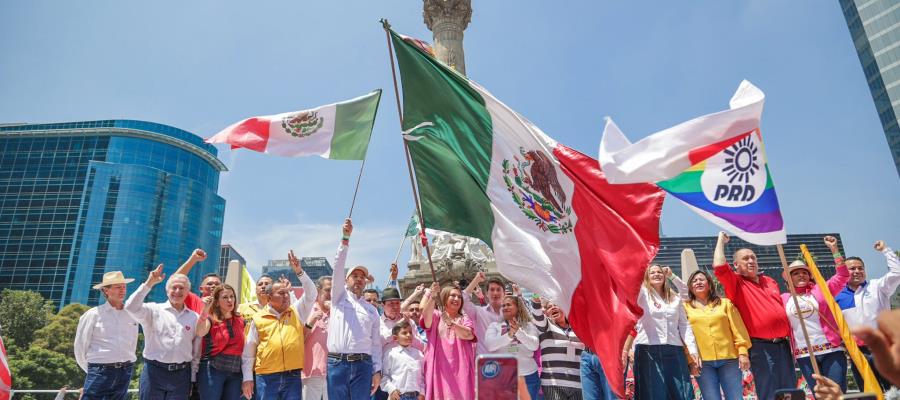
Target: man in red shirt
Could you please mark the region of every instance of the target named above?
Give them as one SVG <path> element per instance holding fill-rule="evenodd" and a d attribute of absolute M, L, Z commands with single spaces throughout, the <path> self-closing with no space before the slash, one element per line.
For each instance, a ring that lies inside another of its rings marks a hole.
<path fill-rule="evenodd" d="M 209 273 L 203 277 L 199 286 L 200 296 L 190 291 L 185 298 L 185 305 L 190 309 L 200 314 L 204 307 L 203 297 L 210 296 L 215 289 L 222 284 L 222 279 L 217 273 Z M 187 275 L 195 265 L 197 263 L 203 261 L 208 257 L 204 250 L 198 248 L 194 250 L 188 260 L 179 267 L 176 273 Z"/>
<path fill-rule="evenodd" d="M 725 255 L 725 245 L 730 239 L 724 232 L 720 232 L 714 254 L 714 272 L 724 289 L 726 295 L 738 309 L 750 336 L 752 345 L 749 351 L 752 372 L 755 380 L 758 398 L 762 400 L 771 400 L 778 389 L 796 388 L 796 377 L 789 339 L 790 327 L 777 283 L 774 279 L 758 274 L 758 267 L 756 255 L 752 250 L 745 248 L 737 250 L 733 255 L 734 270 L 728 265 Z"/>

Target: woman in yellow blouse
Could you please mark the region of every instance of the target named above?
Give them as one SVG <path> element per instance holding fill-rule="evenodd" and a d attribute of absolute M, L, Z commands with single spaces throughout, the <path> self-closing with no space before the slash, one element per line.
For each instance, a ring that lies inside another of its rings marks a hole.
<path fill-rule="evenodd" d="M 684 299 L 684 307 L 690 324 L 695 335 L 702 363 L 700 374 L 697 380 L 704 400 L 721 400 L 723 393 L 726 400 L 742 400 L 742 371 L 751 368 L 747 350 L 751 347 L 750 339 L 739 312 L 729 299 L 719 297 L 714 288 L 714 282 L 707 272 L 698 270 L 689 276 L 688 286 L 674 275 L 673 282 Z"/>

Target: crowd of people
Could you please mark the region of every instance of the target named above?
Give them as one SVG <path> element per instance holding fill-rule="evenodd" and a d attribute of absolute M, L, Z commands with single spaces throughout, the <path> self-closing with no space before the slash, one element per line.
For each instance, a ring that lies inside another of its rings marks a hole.
<path fill-rule="evenodd" d="M 404 299 L 396 282 L 398 268 L 392 264 L 389 286 L 380 293 L 366 287 L 373 279 L 365 266 L 345 267 L 353 225 L 347 219 L 331 275 L 312 281 L 292 252 L 287 257 L 304 291 L 296 297 L 288 279 L 263 276 L 256 283 L 257 302 L 239 304 L 238 292 L 215 274 L 204 275 L 196 294 L 186 274 L 207 255 L 199 249 L 167 279 L 160 264 L 126 300 L 126 286 L 130 281 L 120 271 L 108 272 L 96 287 L 107 301 L 83 314 L 79 323 L 74 346 L 77 363 L 87 373 L 83 390 L 84 398 L 123 399 L 133 375 L 139 326 L 145 335 L 139 393 L 140 399 L 240 399 L 280 400 L 299 399 L 475 400 L 476 356 L 498 352 L 515 356 L 518 367 L 517 395 L 521 399 L 615 399 L 597 354 L 579 340 L 559 306 L 536 295 L 526 299 L 519 288 L 478 272 L 464 290 L 456 283 L 418 287 Z M 885 388 L 900 381 L 900 355 L 891 346 L 900 346 L 900 316 L 882 312 L 890 309 L 890 297 L 900 284 L 900 260 L 881 240 L 874 247 L 887 258 L 888 274 L 868 280 L 862 258 L 841 256 L 836 238 L 824 238 L 834 258 L 837 273 L 819 288 L 803 261 L 791 263 L 786 274 L 798 296 L 781 293 L 774 279 L 759 274 L 756 256 L 749 248 L 736 251 L 729 266 L 725 252 L 728 236 L 720 232 L 714 254 L 714 277 L 700 269 L 683 281 L 668 267 L 653 264 L 646 269 L 638 301 L 644 312 L 622 350 L 622 362 L 633 369 L 636 399 L 694 399 L 691 377 L 697 380 L 703 399 L 742 399 L 742 371 L 751 370 L 759 399 L 772 399 L 778 389 L 796 388 L 795 364 L 819 398 L 831 398 L 846 390 L 848 360 L 834 318 L 824 300 L 825 290 L 833 294 L 863 351 L 881 373 L 879 383 Z M 144 301 L 153 287 L 165 281 L 167 301 L 155 304 Z M 811 356 L 818 362 L 820 375 L 813 374 Z"/>

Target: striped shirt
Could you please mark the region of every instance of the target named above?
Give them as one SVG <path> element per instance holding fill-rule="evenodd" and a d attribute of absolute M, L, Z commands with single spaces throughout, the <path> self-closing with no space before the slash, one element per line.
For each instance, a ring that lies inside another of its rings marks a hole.
<path fill-rule="evenodd" d="M 533 324 L 538 328 L 542 365 L 541 382 L 543 386 L 567 387 L 581 389 L 580 374 L 581 354 L 584 348 L 583 344 L 570 327 L 566 329 L 560 327 L 545 317 L 540 303 L 532 301 Z"/>

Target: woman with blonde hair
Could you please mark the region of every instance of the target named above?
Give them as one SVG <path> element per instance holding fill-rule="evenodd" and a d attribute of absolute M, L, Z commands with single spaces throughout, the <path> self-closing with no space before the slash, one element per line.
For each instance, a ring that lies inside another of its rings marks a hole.
<path fill-rule="evenodd" d="M 687 320 L 681 297 L 672 289 L 667 278 L 672 275 L 670 268 L 653 263 L 646 270 L 638 301 L 644 312 L 635 327 L 637 336 L 627 341 L 625 351 L 629 350 L 632 339 L 634 344 L 634 356 L 635 400 L 659 399 L 693 399 L 693 390 L 689 375 L 699 373 L 699 356 L 692 329 Z M 690 371 L 684 349 L 688 350 L 691 360 Z"/>
<path fill-rule="evenodd" d="M 509 353 L 515 356 L 518 362 L 519 392 L 526 390 L 529 397 L 534 400 L 539 399 L 540 387 L 540 378 L 538 374 L 538 366 L 534 357 L 534 352 L 539 348 L 538 331 L 524 302 L 518 294 L 506 294 L 502 301 L 501 306 L 502 321 L 492 323 L 488 328 L 485 334 L 485 346 L 490 352 Z"/>
<path fill-rule="evenodd" d="M 419 322 L 426 332 L 427 340 L 424 369 L 426 391 L 425 400 L 465 400 L 474 398 L 474 368 L 475 360 L 474 343 L 476 339 L 474 333 L 474 322 L 462 313 L 464 298 L 460 287 L 453 285 L 442 288 L 435 281 L 430 289 L 423 295 L 422 314 Z M 438 292 L 442 310 L 436 310 L 434 297 Z"/>
<path fill-rule="evenodd" d="M 751 343 L 749 335 L 738 310 L 729 299 L 720 297 L 716 292 L 713 279 L 707 272 L 699 270 L 690 274 L 687 285 L 677 277 L 673 277 L 672 281 L 685 301 L 684 306 L 689 321 L 696 338 L 703 366 L 697 379 L 703 399 L 708 400 L 720 400 L 723 393 L 726 400 L 738 400 L 743 399 L 742 372 L 750 369 L 750 360 L 748 354 Z"/>

